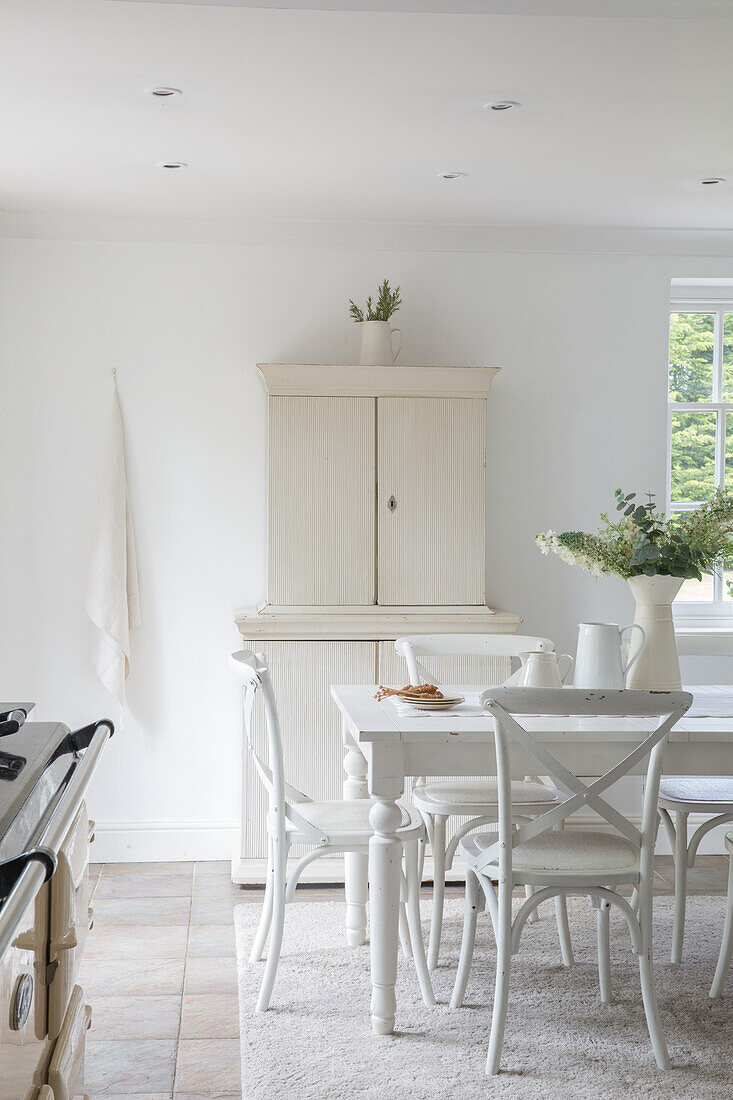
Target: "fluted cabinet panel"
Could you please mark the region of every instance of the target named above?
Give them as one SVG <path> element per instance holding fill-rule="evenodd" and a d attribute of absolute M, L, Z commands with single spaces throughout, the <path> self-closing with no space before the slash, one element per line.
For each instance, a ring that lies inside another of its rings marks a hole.
<path fill-rule="evenodd" d="M 279 605 L 359 605 L 375 603 L 375 400 L 368 398 L 321 397 L 272 397 L 269 402 L 268 603 Z"/>
<path fill-rule="evenodd" d="M 408 398 L 380 398 L 377 403 L 378 467 L 378 603 L 388 605 L 479 605 L 485 603 L 485 500 L 486 402 L 478 399 Z"/>
<path fill-rule="evenodd" d="M 372 642 L 306 641 L 298 642 L 245 642 L 244 646 L 264 653 L 269 663 L 278 705 L 284 748 L 285 775 L 288 782 L 314 799 L 341 798 L 344 778 L 340 718 L 330 695 L 330 685 L 340 683 L 373 683 L 376 678 L 377 646 Z M 248 858 L 266 857 L 265 817 L 267 810 L 266 794 L 247 752 L 246 743 L 243 762 L 242 853 Z M 257 699 L 254 717 L 255 741 L 258 754 L 267 759 L 266 728 L 261 699 Z M 298 848 L 293 848 L 294 855 L 302 854 Z"/>

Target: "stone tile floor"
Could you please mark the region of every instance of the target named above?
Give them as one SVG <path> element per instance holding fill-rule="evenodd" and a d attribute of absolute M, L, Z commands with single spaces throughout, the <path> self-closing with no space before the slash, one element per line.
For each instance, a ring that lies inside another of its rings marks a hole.
<path fill-rule="evenodd" d="M 228 862 L 96 865 L 91 868 L 94 927 L 88 939 L 80 980 L 92 1010 L 92 1027 L 87 1039 L 86 1091 L 91 1098 L 125 1096 L 125 1100 L 214 1099 L 239 1100 L 241 1086 L 239 1027 L 233 909 L 238 902 L 258 899 L 259 891 L 247 891 L 231 885 Z"/>
<path fill-rule="evenodd" d="M 86 1090 L 91 1099 L 123 1100 L 240 1100 L 241 1088 L 237 986 L 233 909 L 239 902 L 261 903 L 263 890 L 231 885 L 228 861 L 196 863 L 96 864 L 90 869 L 95 926 L 88 939 L 80 981 L 92 1010 L 93 1020 L 87 1043 Z M 701 856 L 689 875 L 690 893 L 721 894 L 726 890 L 727 862 L 725 856 Z M 298 889 L 298 900 L 313 901 L 344 897 L 341 887 L 304 887 Z M 657 857 L 657 892 L 670 894 L 673 883 L 672 857 Z M 448 886 L 447 896 L 462 896 L 462 886 Z"/>

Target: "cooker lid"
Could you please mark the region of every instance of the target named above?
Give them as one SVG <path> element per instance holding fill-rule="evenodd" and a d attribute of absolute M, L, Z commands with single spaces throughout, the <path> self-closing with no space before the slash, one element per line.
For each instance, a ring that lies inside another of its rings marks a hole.
<path fill-rule="evenodd" d="M 15 858 L 32 846 L 36 837 L 40 835 L 54 807 L 74 769 L 76 756 L 73 745 L 69 743 L 69 728 L 61 723 L 25 723 L 14 733 L 0 737 L 0 862 Z"/>

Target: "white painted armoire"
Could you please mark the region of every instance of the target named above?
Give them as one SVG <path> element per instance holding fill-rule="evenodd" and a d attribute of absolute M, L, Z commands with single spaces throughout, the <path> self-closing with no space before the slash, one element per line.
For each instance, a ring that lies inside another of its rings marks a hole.
<path fill-rule="evenodd" d="M 289 782 L 315 798 L 340 798 L 344 779 L 341 731 L 329 690 L 332 683 L 404 683 L 406 670 L 394 651 L 393 640 L 403 634 L 445 632 L 515 632 L 522 619 L 486 606 L 486 458 L 487 396 L 497 368 L 259 364 L 268 395 L 268 550 L 267 601 L 236 620 L 245 647 L 266 653 L 278 698 Z M 240 843 L 232 861 L 234 882 L 263 882 L 266 852 L 264 791 L 245 752 Z M 475 658 L 448 658 L 436 660 L 434 672 L 443 681 L 486 682 L 487 668 Z M 327 863 L 334 862 L 333 877 L 339 877 L 341 861 L 319 861 L 318 879 L 330 878 Z M 260 713 L 255 721 L 264 752 L 264 719 Z M 508 671 L 503 666 L 492 671 L 498 683 Z"/>

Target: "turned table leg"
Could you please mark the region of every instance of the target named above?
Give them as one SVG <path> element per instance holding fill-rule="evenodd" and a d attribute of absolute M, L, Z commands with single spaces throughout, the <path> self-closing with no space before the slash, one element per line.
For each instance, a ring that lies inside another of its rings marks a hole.
<path fill-rule="evenodd" d="M 370 823 L 374 831 L 369 847 L 369 867 L 371 910 L 371 954 L 372 988 L 371 1012 L 374 1031 L 379 1035 L 391 1034 L 394 1029 L 396 1003 L 395 988 L 396 979 L 402 845 L 395 833 L 401 822 L 401 812 L 394 800 L 376 799 L 370 814 Z"/>
<path fill-rule="evenodd" d="M 368 855 L 360 853 L 344 853 L 346 917 L 346 937 L 348 946 L 360 946 L 366 943 L 367 911 Z M 346 776 L 343 785 L 343 796 L 345 800 L 368 798 L 368 788 L 366 780 L 367 763 L 358 746 L 344 726 L 342 731 L 345 750 L 344 769 Z"/>
<path fill-rule="evenodd" d="M 396 1000 L 395 990 L 397 966 L 402 850 L 402 843 L 396 834 L 402 822 L 402 811 L 396 803 L 402 793 L 404 782 L 404 759 L 401 745 L 384 745 L 372 744 L 370 748 L 369 782 L 371 795 L 374 800 L 369 819 L 373 832 L 369 845 L 370 931 L 372 989 L 371 1010 L 373 1030 L 380 1035 L 388 1035 L 394 1031 Z"/>

